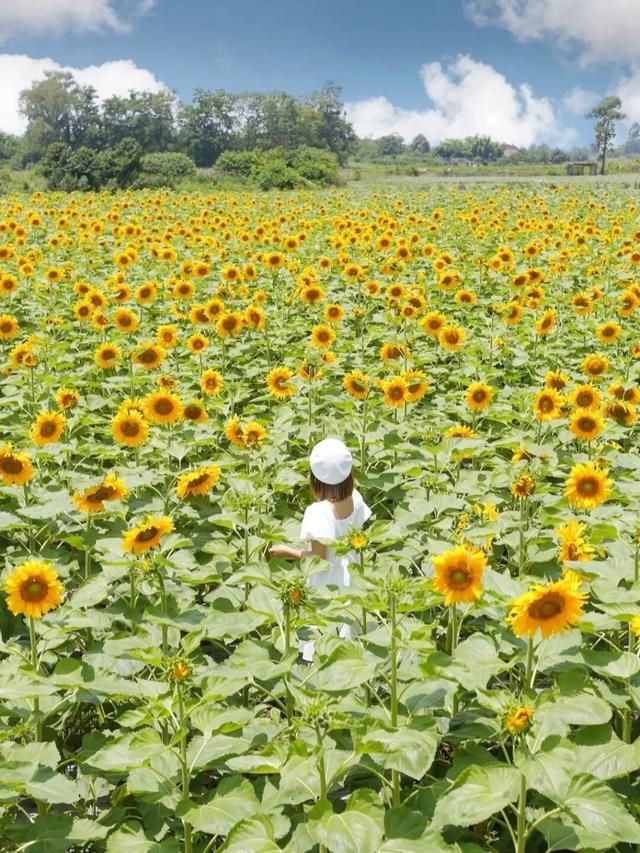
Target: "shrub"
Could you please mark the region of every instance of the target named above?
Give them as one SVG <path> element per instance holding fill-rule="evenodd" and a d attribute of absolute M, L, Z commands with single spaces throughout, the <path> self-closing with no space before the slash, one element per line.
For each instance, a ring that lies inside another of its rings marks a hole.
<path fill-rule="evenodd" d="M 240 177 L 249 177 L 253 174 L 261 159 L 259 152 L 253 151 L 229 151 L 222 152 L 217 159 L 215 164 L 218 169 L 225 174 Z"/>
<path fill-rule="evenodd" d="M 282 160 L 274 158 L 270 158 L 256 170 L 254 175 L 257 185 L 261 190 L 282 189 L 294 189 L 302 183 L 301 177 L 298 172 L 290 167 Z"/>
<path fill-rule="evenodd" d="M 135 182 L 136 187 L 174 187 L 181 179 L 193 176 L 196 171 L 195 162 L 185 154 L 176 152 L 159 152 L 144 155 L 140 161 L 140 173 Z"/>
<path fill-rule="evenodd" d="M 338 181 L 338 160 L 335 154 L 326 150 L 305 146 L 295 150 L 291 164 L 302 177 L 318 183 L 333 184 Z"/>

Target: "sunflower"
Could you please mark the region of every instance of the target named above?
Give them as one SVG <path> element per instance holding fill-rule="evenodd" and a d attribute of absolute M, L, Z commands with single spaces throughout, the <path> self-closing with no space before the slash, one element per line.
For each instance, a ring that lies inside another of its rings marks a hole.
<path fill-rule="evenodd" d="M 203 306 L 195 306 L 193 307 L 190 315 L 193 322 L 202 322 L 205 324 L 211 321 L 222 317 L 225 312 L 224 302 L 219 297 L 215 297 L 207 301 L 208 302 Z M 198 318 L 198 309 L 203 310 L 205 319 L 200 321 Z"/>
<path fill-rule="evenodd" d="M 109 473 L 100 485 L 91 488 L 87 490 L 82 494 L 77 493 L 73 495 L 73 501 L 78 509 L 89 514 L 104 510 L 104 501 L 113 501 L 120 500 L 127 495 L 128 491 L 123 480 L 116 478 L 115 474 Z"/>
<path fill-rule="evenodd" d="M 323 300 L 325 296 L 325 292 L 319 284 L 315 283 L 311 283 L 303 288 L 300 293 L 300 300 L 306 304 L 313 305 Z"/>
<path fill-rule="evenodd" d="M 243 448 L 244 446 L 244 441 L 242 428 L 239 423 L 237 418 L 233 418 L 225 427 L 225 433 L 230 442 L 236 446 Z"/>
<path fill-rule="evenodd" d="M 464 288 L 457 291 L 454 297 L 454 301 L 458 304 L 463 305 L 470 306 L 475 304 L 477 300 L 476 294 L 472 291 L 466 288 Z"/>
<path fill-rule="evenodd" d="M 599 326 L 596 330 L 596 336 L 600 342 L 606 345 L 613 343 L 618 338 L 622 331 L 622 327 L 618 323 L 612 322 L 608 322 Z"/>
<path fill-rule="evenodd" d="M 351 396 L 357 399 L 366 399 L 369 389 L 369 379 L 363 372 L 355 370 L 345 375 L 343 381 L 343 385 L 346 392 Z"/>
<path fill-rule="evenodd" d="M 65 416 L 58 412 L 48 411 L 39 415 L 32 427 L 30 435 L 33 442 L 41 446 L 57 442 L 62 434 L 66 424 L 66 420 Z"/>
<path fill-rule="evenodd" d="M 575 408 L 583 409 L 595 410 L 599 409 L 601 402 L 601 393 L 593 386 L 589 384 L 583 384 L 574 389 L 570 396 L 570 401 Z"/>
<path fill-rule="evenodd" d="M 293 372 L 288 368 L 283 366 L 272 369 L 268 375 L 266 381 L 269 392 L 277 399 L 285 399 L 295 393 L 295 386 L 289 382 L 293 376 Z"/>
<path fill-rule="evenodd" d="M 74 305 L 74 316 L 81 321 L 89 321 L 91 318 L 95 310 L 94 306 L 88 300 L 84 300 Z"/>
<path fill-rule="evenodd" d="M 603 411 L 605 416 L 621 425 L 630 426 L 635 422 L 637 414 L 635 405 L 631 403 L 620 400 L 614 400 L 605 404 Z"/>
<path fill-rule="evenodd" d="M 593 441 L 600 435 L 604 428 L 604 422 L 601 415 L 596 411 L 585 409 L 576 409 L 571 417 L 570 424 L 570 431 L 578 438 L 589 441 Z"/>
<path fill-rule="evenodd" d="M 557 391 L 561 391 L 566 385 L 570 378 L 558 371 L 549 371 L 545 377 L 545 387 L 552 388 Z"/>
<path fill-rule="evenodd" d="M 547 309 L 536 323 L 536 331 L 538 335 L 543 337 L 549 334 L 555 326 L 557 321 L 557 313 L 555 309 Z"/>
<path fill-rule="evenodd" d="M 160 346 L 151 342 L 139 344 L 137 349 L 132 358 L 133 362 L 141 366 L 146 370 L 152 370 L 158 367 L 163 361 L 165 357 L 165 350 Z"/>
<path fill-rule="evenodd" d="M 209 276 L 211 272 L 211 266 L 207 263 L 203 261 L 196 263 L 193 267 L 193 273 L 196 277 L 201 279 L 205 278 Z"/>
<path fill-rule="evenodd" d="M 595 553 L 593 548 L 585 542 L 582 535 L 585 529 L 586 525 L 571 519 L 555 531 L 559 538 L 558 559 L 562 564 L 568 561 L 590 561 L 593 557 Z"/>
<path fill-rule="evenodd" d="M 123 308 L 116 310 L 114 316 L 114 324 L 120 331 L 127 332 L 134 332 L 137 328 L 139 324 L 138 316 L 130 309 Z"/>
<path fill-rule="evenodd" d="M 593 509 L 608 499 L 613 483 L 607 476 L 608 470 L 597 467 L 593 462 L 574 464 L 566 482 L 564 492 L 565 496 L 571 505 L 581 509 Z"/>
<path fill-rule="evenodd" d="M 148 395 L 145 399 L 145 415 L 149 421 L 154 421 L 166 424 L 174 423 L 183 417 L 183 405 L 178 396 L 169 392 L 160 391 Z"/>
<path fill-rule="evenodd" d="M 94 359 L 97 365 L 104 369 L 109 369 L 115 367 L 121 358 L 121 351 L 117 345 L 108 343 L 104 343 L 99 346 L 94 355 Z"/>
<path fill-rule="evenodd" d="M 283 267 L 285 262 L 285 258 L 283 254 L 279 252 L 275 251 L 269 253 L 264 256 L 263 261 L 266 267 L 270 269 L 275 270 Z"/>
<path fill-rule="evenodd" d="M 424 373 L 418 370 L 411 370 L 403 373 L 402 375 L 407 385 L 407 400 L 410 402 L 416 402 L 423 398 L 429 389 L 429 384 Z"/>
<path fill-rule="evenodd" d="M 159 345 L 165 348 L 173 348 L 177 342 L 178 330 L 175 325 L 161 325 L 157 330 L 156 340 Z"/>
<path fill-rule="evenodd" d="M 236 337 L 243 325 L 243 316 L 236 312 L 230 312 L 228 313 L 223 313 L 222 315 L 216 324 L 216 330 L 219 336 L 224 339 L 230 336 Z"/>
<path fill-rule="evenodd" d="M 524 314 L 524 309 L 520 303 L 513 301 L 511 301 L 504 306 L 504 310 L 503 321 L 509 326 L 514 326 L 521 318 Z"/>
<path fill-rule="evenodd" d="M 388 380 L 382 382 L 382 386 L 384 393 L 383 404 L 396 408 L 402 407 L 408 400 L 408 386 L 406 381 L 403 376 L 395 376 Z"/>
<path fill-rule="evenodd" d="M 482 410 L 488 407 L 492 400 L 493 396 L 493 391 L 491 387 L 481 382 L 476 382 L 469 386 L 464 398 L 467 405 L 471 408 L 477 410 Z"/>
<path fill-rule="evenodd" d="M 267 431 L 262 425 L 255 421 L 248 421 L 245 425 L 242 431 L 244 444 L 246 446 L 257 446 L 267 437 Z"/>
<path fill-rule="evenodd" d="M 203 393 L 209 396 L 216 396 L 221 393 L 223 386 L 223 379 L 221 375 L 217 370 L 209 369 L 202 374 L 200 382 L 200 386 Z"/>
<path fill-rule="evenodd" d="M 397 345 L 393 343 L 384 343 L 380 349 L 380 359 L 384 362 L 399 359 L 404 355 L 408 355 L 408 351 L 405 347 Z"/>
<path fill-rule="evenodd" d="M 173 523 L 169 517 L 159 517 L 147 516 L 145 522 L 128 530 L 123 533 L 122 542 L 123 550 L 136 554 L 140 554 L 158 546 L 163 535 L 173 530 Z"/>
<path fill-rule="evenodd" d="M 535 485 L 532 477 L 528 474 L 524 473 L 519 476 L 511 486 L 511 492 L 514 497 L 523 500 L 528 498 L 533 493 Z"/>
<path fill-rule="evenodd" d="M 187 280 L 180 280 L 174 284 L 172 291 L 175 298 L 181 300 L 187 300 L 193 297 L 195 291 L 195 287 L 193 283 Z"/>
<path fill-rule="evenodd" d="M 36 619 L 41 617 L 62 603 L 64 589 L 57 573 L 53 568 L 51 563 L 38 560 L 29 560 L 16 567 L 5 581 L 6 602 L 9 609 L 13 615 L 23 615 L 29 618 Z"/>
<path fill-rule="evenodd" d="M 222 277 L 226 283 L 234 283 L 238 282 L 241 278 L 241 271 L 237 266 L 233 265 L 226 265 L 221 272 Z"/>
<path fill-rule="evenodd" d="M 339 323 L 343 320 L 345 312 L 343 307 L 340 304 L 332 303 L 325 306 L 323 313 L 324 319 L 328 322 Z"/>
<path fill-rule="evenodd" d="M 597 379 L 608 371 L 609 367 L 609 361 L 605 356 L 595 353 L 593 353 L 585 357 L 582 362 L 581 368 L 583 373 L 592 378 Z"/>
<path fill-rule="evenodd" d="M 112 432 L 117 442 L 131 447 L 138 447 L 145 441 L 149 429 L 149 425 L 140 412 L 134 409 L 120 411 L 112 420 Z"/>
<path fill-rule="evenodd" d="M 29 456 L 24 453 L 18 453 L 12 450 L 11 444 L 6 444 L 0 448 L 0 478 L 5 485 L 24 485 L 33 475 L 33 468 Z"/>
<path fill-rule="evenodd" d="M 630 289 L 625 291 L 617 298 L 620 303 L 620 307 L 617 312 L 619 316 L 624 317 L 631 316 L 637 309 L 640 304 L 640 298 L 635 294 L 633 290 Z"/>
<path fill-rule="evenodd" d="M 520 637 L 525 636 L 533 637 L 539 629 L 543 638 L 562 632 L 576 624 L 582 615 L 586 594 L 579 591 L 574 579 L 565 578 L 545 585 L 535 584 L 526 592 L 511 602 L 507 620 L 515 634 Z"/>
<path fill-rule="evenodd" d="M 198 399 L 194 399 L 184 405 L 183 415 L 185 419 L 192 421 L 192 422 L 201 424 L 208 422 L 208 415 L 206 410 L 202 401 Z"/>
<path fill-rule="evenodd" d="M 330 326 L 320 324 L 322 325 L 317 325 L 313 328 L 311 338 L 311 345 L 317 348 L 325 349 L 331 346 L 336 339 L 336 334 Z"/>
<path fill-rule="evenodd" d="M 438 336 L 440 332 L 446 324 L 446 317 L 442 313 L 435 311 L 431 311 L 425 315 L 423 319 L 420 322 L 420 328 L 427 334 L 434 337 Z"/>
<path fill-rule="evenodd" d="M 205 495 L 213 488 L 218 481 L 221 473 L 218 466 L 212 464 L 207 466 L 201 467 L 191 472 L 187 472 L 179 476 L 176 488 L 176 494 L 179 500 L 184 500 L 190 497 Z"/>
<path fill-rule="evenodd" d="M 444 325 L 439 333 L 438 338 L 440 345 L 445 349 L 451 352 L 457 351 L 462 345 L 465 339 L 465 331 L 460 326 L 452 325 Z"/>
<path fill-rule="evenodd" d="M 246 308 L 244 316 L 245 320 L 248 325 L 260 330 L 264 329 L 266 324 L 266 316 L 264 311 L 259 306 L 251 305 Z"/>
<path fill-rule="evenodd" d="M 209 346 L 209 342 L 206 336 L 200 333 L 197 333 L 190 336 L 187 341 L 187 345 L 190 352 L 197 354 L 202 352 Z"/>
<path fill-rule="evenodd" d="M 445 437 L 452 438 L 475 439 L 476 435 L 475 431 L 468 426 L 459 424 L 448 428 L 445 432 Z"/>
<path fill-rule="evenodd" d="M 0 315 L 0 339 L 6 340 L 15 336 L 19 330 L 19 325 L 15 317 L 11 315 Z"/>
<path fill-rule="evenodd" d="M 562 413 L 562 408 L 565 402 L 564 398 L 554 388 L 545 388 L 537 393 L 533 406 L 534 412 L 537 419 L 541 421 L 549 421 L 560 417 Z"/>
<path fill-rule="evenodd" d="M 504 726 L 509 733 L 514 734 L 519 734 L 526 730 L 530 725 L 533 714 L 532 709 L 527 706 L 519 706 L 508 711 L 504 721 Z"/>
<path fill-rule="evenodd" d="M 158 290 L 157 284 L 154 282 L 146 282 L 138 287 L 135 292 L 135 300 L 140 305 L 149 305 L 155 300 Z"/>
<path fill-rule="evenodd" d="M 64 410 L 71 408 L 78 402 L 79 394 L 74 390 L 62 386 L 56 393 L 56 401 L 59 407 Z"/>
<path fill-rule="evenodd" d="M 446 606 L 459 603 L 472 603 L 481 596 L 482 588 L 481 583 L 482 575 L 487 563 L 487 558 L 481 551 L 475 550 L 471 551 L 463 546 L 458 546 L 432 558 L 435 569 L 435 576 L 433 582 L 433 589 L 446 597 L 444 602 Z"/>

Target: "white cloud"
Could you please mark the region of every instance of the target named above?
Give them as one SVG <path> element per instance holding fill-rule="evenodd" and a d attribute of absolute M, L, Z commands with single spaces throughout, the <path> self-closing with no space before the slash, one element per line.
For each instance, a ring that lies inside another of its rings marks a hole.
<path fill-rule="evenodd" d="M 622 111 L 626 114 L 627 118 L 622 124 L 623 127 L 627 127 L 634 122 L 640 122 L 640 67 L 635 66 L 626 76 L 621 78 L 618 82 L 614 92 L 622 101 Z M 618 133 L 618 142 L 622 138 L 623 134 Z"/>
<path fill-rule="evenodd" d="M 490 65 L 476 61 L 468 56 L 458 56 L 456 60 L 445 69 L 439 61 L 423 65 L 420 73 L 426 94 L 434 106 L 425 110 L 410 110 L 395 106 L 383 95 L 345 104 L 347 115 L 359 136 L 375 138 L 390 133 L 399 133 L 406 141 L 421 133 L 433 144 L 445 138 L 458 138 L 476 134 L 489 136 L 497 141 L 523 146 L 541 142 L 568 145 L 575 141 L 575 132 L 560 126 L 551 103 L 547 98 L 536 98 L 527 83 L 515 88 L 505 77 Z"/>
<path fill-rule="evenodd" d="M 39 36 L 47 34 L 60 34 L 66 32 L 93 32 L 105 30 L 128 31 L 131 19 L 146 14 L 153 6 L 156 0 L 0 0 L 0 42 L 18 36 Z"/>
<path fill-rule="evenodd" d="M 601 100 L 602 96 L 591 90 L 587 90 L 578 86 L 571 90 L 563 99 L 563 106 L 569 113 L 583 116 L 588 112 Z"/>
<path fill-rule="evenodd" d="M 628 62 L 637 59 L 640 40 L 640 2 L 636 0 L 465 0 L 465 7 L 472 20 L 480 25 L 493 24 L 506 28 L 521 41 L 550 38 L 563 48 L 578 48 L 582 65 L 595 61 Z"/>
<path fill-rule="evenodd" d="M 117 60 L 81 68 L 62 66 L 50 58 L 35 59 L 26 55 L 12 54 L 0 54 L 0 77 L 3 81 L 3 89 L 0 101 L 0 130 L 15 134 L 21 134 L 26 126 L 26 121 L 19 113 L 18 105 L 20 92 L 37 80 L 43 79 L 46 71 L 62 70 L 71 72 L 80 84 L 94 86 L 100 100 L 116 95 L 126 95 L 130 89 L 158 92 L 167 88 L 150 70 L 137 67 L 132 60 Z"/>

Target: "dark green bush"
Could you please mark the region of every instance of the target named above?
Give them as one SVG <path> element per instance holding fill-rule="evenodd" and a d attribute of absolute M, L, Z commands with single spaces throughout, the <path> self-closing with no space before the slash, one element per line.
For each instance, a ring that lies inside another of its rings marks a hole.
<path fill-rule="evenodd" d="M 177 152 L 158 152 L 144 155 L 140 161 L 140 173 L 135 182 L 135 187 L 174 187 L 181 179 L 195 175 L 196 169 L 195 164 L 191 158 L 184 154 Z"/>

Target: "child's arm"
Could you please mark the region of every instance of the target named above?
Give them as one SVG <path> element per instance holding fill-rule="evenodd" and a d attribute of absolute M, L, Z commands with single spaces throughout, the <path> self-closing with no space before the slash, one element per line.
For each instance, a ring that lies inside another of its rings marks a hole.
<path fill-rule="evenodd" d="M 310 543 L 311 548 L 306 550 L 294 548 L 288 545 L 278 545 L 272 546 L 269 550 L 270 556 L 298 560 L 311 556 L 317 556 L 322 558 L 326 558 L 326 546 L 312 539 Z"/>

